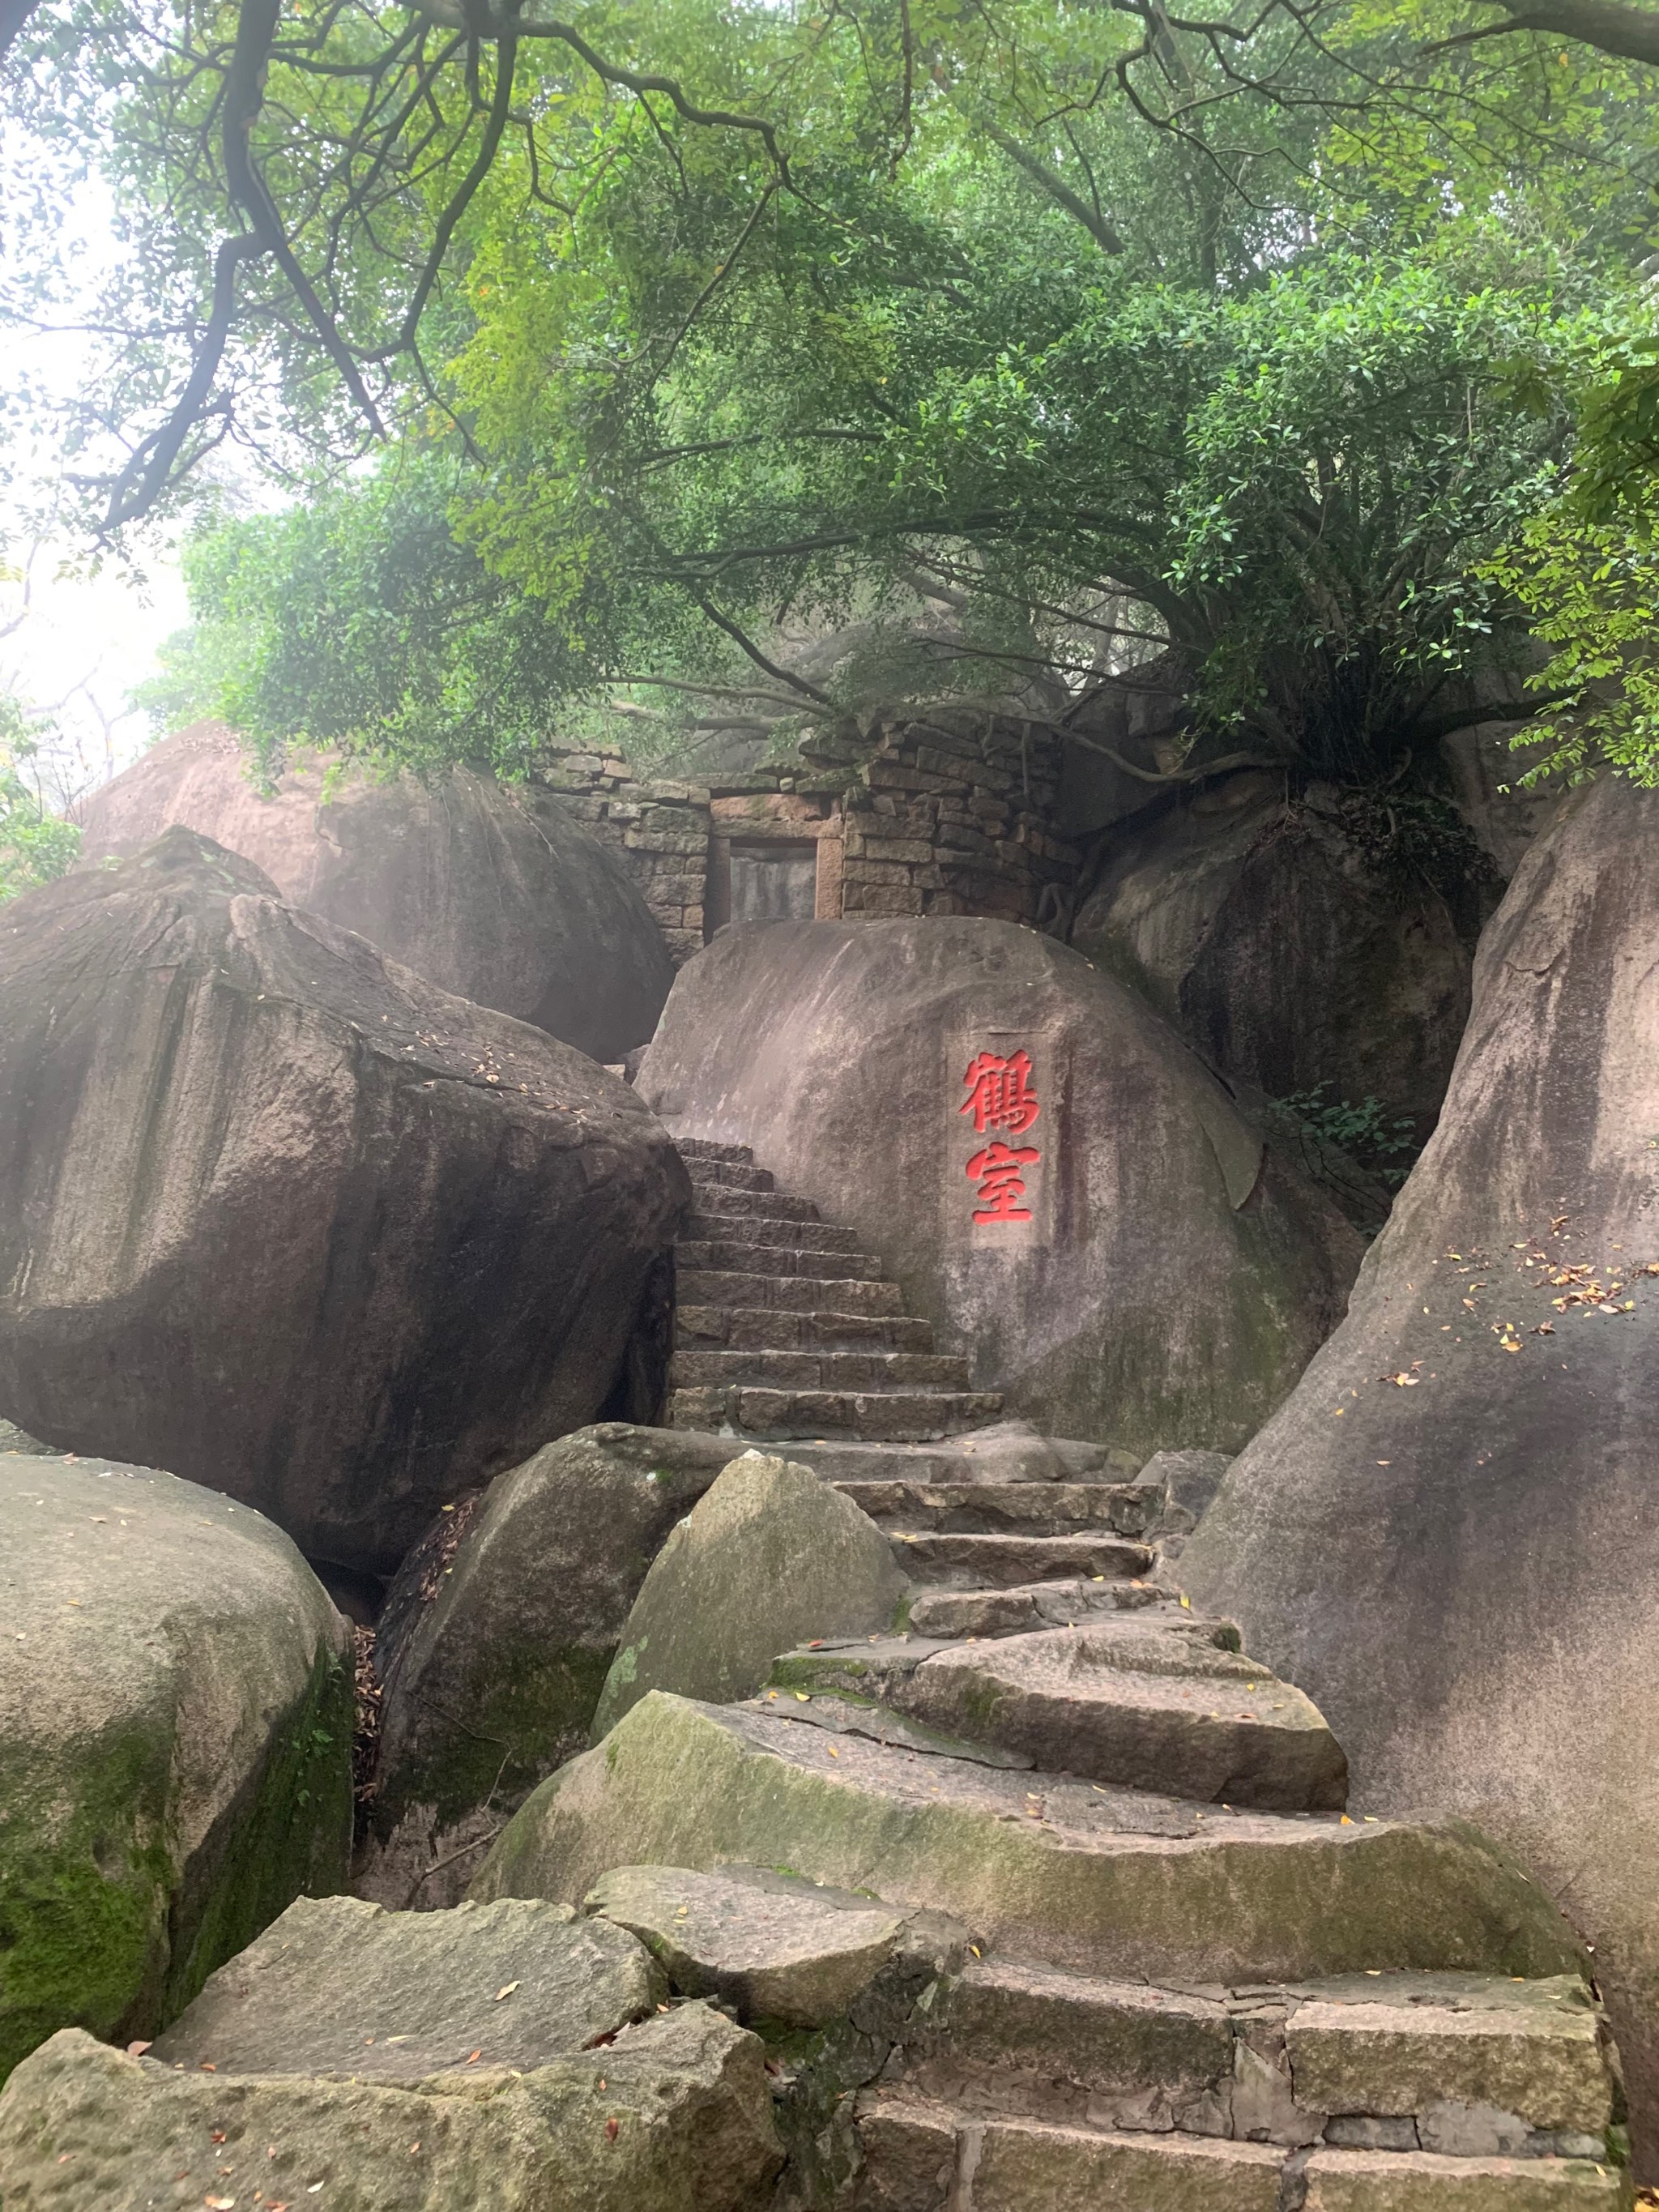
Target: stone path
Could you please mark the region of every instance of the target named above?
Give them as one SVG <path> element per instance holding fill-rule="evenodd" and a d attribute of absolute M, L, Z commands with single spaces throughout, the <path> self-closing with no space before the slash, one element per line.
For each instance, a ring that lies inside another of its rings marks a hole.
<path fill-rule="evenodd" d="M 931 1323 L 903 1313 L 901 1287 L 885 1278 L 879 1258 L 856 1251 L 856 1231 L 823 1222 L 812 1202 L 775 1191 L 772 1174 L 755 1165 L 750 1148 L 684 1138 L 678 1144 L 694 1184 L 696 1209 L 678 1247 L 678 1299 L 668 1422 L 677 1427 L 718 1431 L 726 1426 L 758 1438 L 937 1439 L 994 1420 L 1002 1407 L 1000 1395 L 970 1390 L 966 1361 L 934 1352 Z"/>
<path fill-rule="evenodd" d="M 1237 1984 L 1218 1956 L 1214 1979 L 1158 1975 L 1146 1945 L 1147 1978 L 1090 1974 L 981 1944 L 946 1976 L 856 2100 L 864 2166 L 857 2212 L 1518 2212 L 1626 2203 L 1628 2190 L 1606 2148 L 1616 2100 L 1599 2013 L 1581 1978 L 1401 1970 L 1397 1948 L 1357 1972 Z M 969 1747 L 1022 1771 L 1005 1815 L 1060 1834 L 1091 1791 L 1129 1851 L 1183 1802 L 1188 1833 L 1234 1850 L 1228 1874 L 1243 1925 L 1278 1824 L 1287 1844 L 1324 1832 L 1389 1826 L 1348 1820 L 1342 1751 L 1311 1701 L 1243 1653 L 1231 1624 L 1198 1619 L 1159 1570 L 1157 1485 L 1109 1480 L 988 1484 L 890 1479 L 837 1483 L 886 1528 L 914 1583 L 907 1636 L 816 1646 L 783 1656 L 754 1711 L 791 1722 L 802 1741 L 820 1730 L 906 1747 L 908 1790 L 944 1800 Z M 1319 1875 L 1296 1883 L 1315 1911 Z"/>

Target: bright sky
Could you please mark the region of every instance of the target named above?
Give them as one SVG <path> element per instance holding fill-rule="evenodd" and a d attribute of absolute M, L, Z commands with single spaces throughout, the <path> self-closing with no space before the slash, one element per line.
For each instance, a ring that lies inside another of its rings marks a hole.
<path fill-rule="evenodd" d="M 87 547 L 60 539 L 32 545 L 28 531 L 0 494 L 0 568 L 27 568 L 27 581 L 0 580 L 0 686 L 13 690 L 32 708 L 53 714 L 67 741 L 57 778 L 66 798 L 77 787 L 102 781 L 136 757 L 149 737 L 149 720 L 127 704 L 131 688 L 157 671 L 156 647 L 188 618 L 181 577 L 167 547 L 146 546 L 143 582 L 114 561 L 93 568 Z M 89 356 L 87 341 L 75 334 L 10 331 L 5 331 L 5 380 L 20 373 L 55 391 L 72 390 Z M 91 283 L 115 254 L 107 191 L 95 179 L 79 188 L 64 204 L 64 227 Z M 3 455 L 25 495 L 50 491 L 58 457 L 37 448 Z"/>

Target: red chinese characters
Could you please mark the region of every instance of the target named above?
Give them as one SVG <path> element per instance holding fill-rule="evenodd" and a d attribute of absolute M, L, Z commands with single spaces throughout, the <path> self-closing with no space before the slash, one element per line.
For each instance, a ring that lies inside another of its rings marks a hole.
<path fill-rule="evenodd" d="M 1036 1121 L 1041 1109 L 1030 1085 L 1032 1069 L 1029 1054 L 1021 1048 L 1006 1057 L 981 1050 L 970 1063 L 963 1079 L 969 1095 L 959 1110 L 972 1115 L 975 1133 L 981 1135 L 998 1130 L 1011 1135 L 1022 1133 Z"/>
<path fill-rule="evenodd" d="M 969 1095 L 958 1110 L 972 1116 L 976 1134 L 1002 1132 L 966 1163 L 965 1174 L 977 1187 L 976 1206 L 972 1218 L 975 1227 L 1032 1219 L 1031 1208 L 1023 1203 L 1027 1195 L 1026 1171 L 1038 1165 L 1042 1154 L 1036 1146 L 1010 1145 L 1004 1138 L 1020 1135 L 1034 1124 L 1042 1110 L 1031 1084 L 1032 1067 L 1029 1054 L 1023 1048 L 1006 1056 L 982 1051 L 970 1062 L 963 1079 Z"/>

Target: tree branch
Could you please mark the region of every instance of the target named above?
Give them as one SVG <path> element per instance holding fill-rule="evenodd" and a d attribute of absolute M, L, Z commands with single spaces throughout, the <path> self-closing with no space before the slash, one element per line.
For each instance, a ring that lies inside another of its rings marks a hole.
<path fill-rule="evenodd" d="M 1583 44 L 1609 55 L 1648 64 L 1659 64 L 1659 10 L 1627 3 L 1629 0 L 1545 0 L 1545 5 L 1526 4 L 1526 0 L 1483 0 L 1483 4 L 1500 6 L 1510 19 L 1425 48 L 1430 52 L 1480 38 L 1536 30 Z"/>

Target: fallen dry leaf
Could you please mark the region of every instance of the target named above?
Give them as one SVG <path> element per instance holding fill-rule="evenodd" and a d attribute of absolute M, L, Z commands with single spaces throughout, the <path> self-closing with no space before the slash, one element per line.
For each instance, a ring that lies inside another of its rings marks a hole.
<path fill-rule="evenodd" d="M 617 2139 L 619 2133 L 619 2121 L 613 2117 L 606 2121 L 605 2127 L 605 2133 L 608 2139 L 613 2142 Z"/>
<path fill-rule="evenodd" d="M 514 1992 L 520 1985 L 519 1981 L 514 1980 L 498 1990 L 494 2001 L 499 2002 Z"/>

